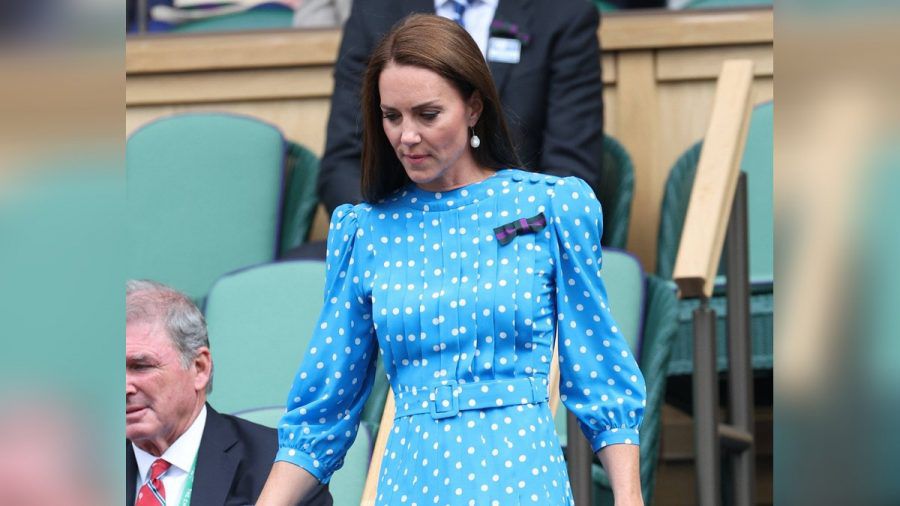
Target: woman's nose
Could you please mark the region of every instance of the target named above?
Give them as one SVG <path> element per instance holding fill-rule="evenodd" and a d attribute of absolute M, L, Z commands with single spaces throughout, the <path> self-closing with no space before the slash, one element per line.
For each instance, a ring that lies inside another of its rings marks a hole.
<path fill-rule="evenodd" d="M 415 129 L 410 127 L 404 126 L 404 127 L 401 133 L 401 143 L 405 145 L 415 145 L 421 141 L 421 137 Z"/>

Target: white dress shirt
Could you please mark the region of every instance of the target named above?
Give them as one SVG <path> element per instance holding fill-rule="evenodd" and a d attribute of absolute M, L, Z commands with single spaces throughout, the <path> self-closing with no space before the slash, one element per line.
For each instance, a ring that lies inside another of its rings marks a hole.
<path fill-rule="evenodd" d="M 164 473 L 161 479 L 165 490 L 165 495 L 167 504 L 179 506 L 187 479 L 198 452 L 204 430 L 207 412 L 205 404 L 197 417 L 186 431 L 159 457 L 149 454 L 132 443 L 140 479 L 136 480 L 137 484 L 136 499 L 141 487 L 150 479 L 150 468 L 153 462 L 160 457 L 171 464 L 170 468 Z"/>
<path fill-rule="evenodd" d="M 474 39 L 481 51 L 483 56 L 486 56 L 486 51 L 488 46 L 489 32 L 490 25 L 494 17 L 499 0 L 471 0 L 464 12 L 462 17 L 464 26 L 468 32 Z M 451 0 L 435 0 L 435 13 L 442 17 L 453 19 L 455 14 L 454 2 Z"/>

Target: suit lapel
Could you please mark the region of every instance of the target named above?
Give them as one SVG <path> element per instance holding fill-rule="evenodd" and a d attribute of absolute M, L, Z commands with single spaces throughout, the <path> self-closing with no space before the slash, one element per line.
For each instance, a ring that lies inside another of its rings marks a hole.
<path fill-rule="evenodd" d="M 138 469 L 131 441 L 126 440 L 126 506 L 133 506 L 135 501 L 135 497 Z"/>
<path fill-rule="evenodd" d="M 533 34 L 531 19 L 531 0 L 500 0 L 495 13 L 494 20 L 518 25 L 520 33 Z M 515 64 L 499 62 L 494 62 L 489 60 L 488 64 L 498 92 L 502 96 L 510 74 Z M 523 60 L 528 50 L 523 46 L 521 54 Z M 490 34 L 489 36 L 489 46 L 490 44 Z"/>
<path fill-rule="evenodd" d="M 222 417 L 207 404 L 207 417 L 197 459 L 191 503 L 199 505 L 225 504 L 228 492 L 231 488 L 234 476 L 240 460 L 240 455 L 233 451 L 229 451 L 238 441 L 238 436 L 230 425 L 226 423 Z"/>

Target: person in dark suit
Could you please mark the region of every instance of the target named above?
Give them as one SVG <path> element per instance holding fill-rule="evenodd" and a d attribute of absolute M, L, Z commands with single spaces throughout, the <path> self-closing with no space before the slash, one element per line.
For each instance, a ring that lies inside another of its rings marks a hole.
<path fill-rule="evenodd" d="M 277 451 L 277 431 L 233 416 L 220 414 L 207 404 L 207 417 L 197 457 L 196 471 L 191 498 L 191 505 L 244 505 L 253 503 L 261 490 Z M 131 445 L 127 445 L 126 493 L 128 506 L 134 504 L 138 471 L 134 450 Z M 316 504 L 332 504 L 329 500 L 314 502 Z M 327 490 L 323 487 L 319 495 L 328 496 Z"/>
<path fill-rule="evenodd" d="M 599 43 L 597 37 L 600 13 L 588 0 L 498 0 L 465 0 L 466 5 L 459 20 L 481 47 L 498 90 L 518 154 L 526 169 L 562 176 L 576 175 L 597 189 L 602 154 L 603 110 Z M 332 97 L 325 152 L 321 163 L 317 187 L 319 197 L 331 214 L 339 204 L 360 202 L 361 130 L 359 93 L 362 76 L 370 52 L 394 23 L 411 13 L 454 13 L 453 0 L 367 0 L 355 2 L 343 31 L 343 38 L 334 72 L 335 85 Z M 495 9 L 489 23 L 478 22 L 479 11 Z"/>
<path fill-rule="evenodd" d="M 273 429 L 215 411 L 205 400 L 211 390 L 213 366 L 204 317 L 189 298 L 165 285 L 149 281 L 128 281 L 126 298 L 126 506 L 155 506 L 161 504 L 190 504 L 196 506 L 246 505 L 255 503 L 271 468 L 277 451 L 277 432 Z M 326 485 L 315 488 L 300 504 L 327 506 L 333 502 Z"/>

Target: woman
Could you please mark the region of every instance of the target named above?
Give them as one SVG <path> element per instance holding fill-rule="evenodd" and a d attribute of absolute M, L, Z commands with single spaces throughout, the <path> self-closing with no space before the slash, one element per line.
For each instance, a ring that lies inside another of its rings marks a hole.
<path fill-rule="evenodd" d="M 363 83 L 364 144 L 362 185 L 367 204 L 340 206 L 333 214 L 329 236 L 326 300 L 311 346 L 298 372 L 279 431 L 280 451 L 258 505 L 292 504 L 318 481 L 327 481 L 355 437 L 360 413 L 372 384 L 376 352 L 381 354 L 398 409 L 382 466 L 376 504 L 434 504 L 573 504 L 564 461 L 547 401 L 548 377 L 554 337 L 558 326 L 562 400 L 581 420 L 582 429 L 609 473 L 617 504 L 641 504 L 637 444 L 645 392 L 643 379 L 607 308 L 605 288 L 599 275 L 601 210 L 589 187 L 580 179 L 538 175 L 511 168 L 518 165 L 487 66 L 472 38 L 455 23 L 435 16 L 413 15 L 400 22 L 374 50 Z"/>

